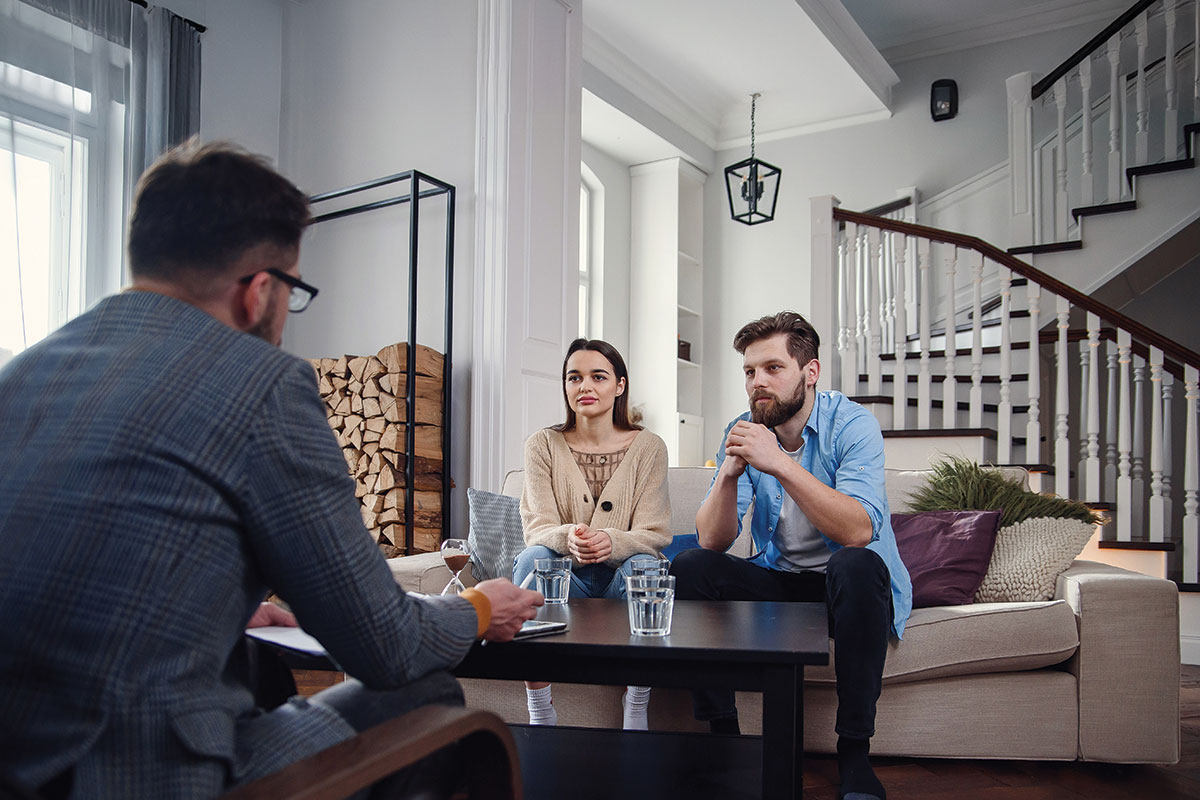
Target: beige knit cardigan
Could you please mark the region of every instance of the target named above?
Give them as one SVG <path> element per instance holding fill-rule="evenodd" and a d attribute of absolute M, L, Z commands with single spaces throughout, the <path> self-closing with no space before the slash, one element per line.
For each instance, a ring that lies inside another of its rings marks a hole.
<path fill-rule="evenodd" d="M 567 534 L 575 524 L 586 523 L 590 528 L 603 530 L 610 536 L 613 550 L 605 564 L 616 569 L 630 556 L 641 553 L 656 555 L 672 540 L 667 482 L 667 450 L 661 438 L 646 430 L 639 432 L 597 500 L 593 500 L 584 476 L 562 434 L 547 427 L 535 433 L 526 442 L 524 454 L 524 479 L 520 507 L 526 546 L 543 545 L 563 555 L 568 555 Z"/>

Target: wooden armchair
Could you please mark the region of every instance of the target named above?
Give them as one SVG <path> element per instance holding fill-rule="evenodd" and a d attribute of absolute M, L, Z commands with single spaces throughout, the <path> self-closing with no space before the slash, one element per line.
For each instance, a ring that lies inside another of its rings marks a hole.
<path fill-rule="evenodd" d="M 451 744 L 459 743 L 462 770 L 467 780 L 467 797 L 488 800 L 519 800 L 522 795 L 519 763 L 515 745 L 507 726 L 499 717 L 489 712 L 461 707 L 427 706 L 393 719 L 265 777 L 239 787 L 223 796 L 224 800 L 340 800 Z"/>

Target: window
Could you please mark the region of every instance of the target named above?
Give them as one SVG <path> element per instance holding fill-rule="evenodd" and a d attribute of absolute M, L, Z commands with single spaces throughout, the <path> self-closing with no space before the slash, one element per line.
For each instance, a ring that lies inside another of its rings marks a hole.
<path fill-rule="evenodd" d="M 594 339 L 603 338 L 603 237 L 604 189 L 594 172 L 581 162 L 581 178 L 579 220 L 579 336 Z"/>

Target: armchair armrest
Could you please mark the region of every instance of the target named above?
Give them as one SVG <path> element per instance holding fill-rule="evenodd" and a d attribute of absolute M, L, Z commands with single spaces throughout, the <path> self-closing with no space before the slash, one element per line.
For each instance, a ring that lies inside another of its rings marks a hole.
<path fill-rule="evenodd" d="M 469 797 L 502 800 L 520 798 L 522 789 L 517 751 L 508 728 L 499 717 L 489 712 L 461 707 L 426 706 L 383 723 L 272 774 L 236 788 L 222 797 L 226 800 L 272 800 L 283 797 L 293 800 L 340 800 L 456 742 L 464 749 L 459 763 L 466 774 Z"/>
<path fill-rule="evenodd" d="M 419 592 L 427 594 L 439 594 L 451 580 L 452 574 L 446 566 L 440 553 L 434 552 L 393 558 L 386 561 L 395 580 L 407 591 Z M 472 566 L 469 562 L 460 574 L 460 579 L 468 588 L 477 582 L 472 574 Z"/>
<path fill-rule="evenodd" d="M 1173 582 L 1094 562 L 1076 561 L 1057 580 L 1056 599 L 1065 599 L 1075 612 L 1079 628 L 1079 649 L 1067 666 L 1077 679 L 1079 696 L 1079 757 L 1084 760 L 1136 763 L 1176 763 L 1180 756 L 1179 702 L 1180 662 L 1178 591 Z"/>

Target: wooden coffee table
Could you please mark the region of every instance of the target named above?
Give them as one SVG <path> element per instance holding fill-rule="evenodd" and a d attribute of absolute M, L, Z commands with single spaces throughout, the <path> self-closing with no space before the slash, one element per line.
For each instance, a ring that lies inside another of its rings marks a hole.
<path fill-rule="evenodd" d="M 826 608 L 823 603 L 789 603 L 734 601 L 676 601 L 671 636 L 659 638 L 631 636 L 625 601 L 581 598 L 563 606 L 546 606 L 539 612 L 539 619 L 564 619 L 571 625 L 567 633 L 515 642 L 476 644 L 454 672 L 461 677 L 685 688 L 714 688 L 763 692 L 762 759 L 762 797 L 766 800 L 802 797 L 803 700 L 803 666 L 827 664 L 829 656 Z"/>

